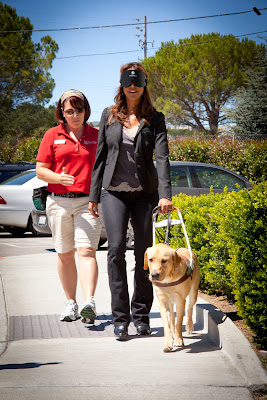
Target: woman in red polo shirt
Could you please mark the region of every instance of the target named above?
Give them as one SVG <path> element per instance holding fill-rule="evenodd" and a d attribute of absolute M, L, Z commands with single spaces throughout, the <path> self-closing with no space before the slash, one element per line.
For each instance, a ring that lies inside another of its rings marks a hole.
<path fill-rule="evenodd" d="M 66 307 L 60 317 L 60 321 L 74 321 L 79 317 L 76 299 L 77 275 L 75 260 L 75 249 L 76 247 L 79 263 L 79 276 L 85 300 L 84 304 L 80 313 L 82 317 L 82 322 L 93 323 L 96 317 L 96 311 L 94 295 L 98 278 L 98 267 L 96 259 L 96 251 L 99 241 L 101 229 L 101 224 L 91 214 L 88 210 L 88 206 L 92 169 L 94 164 L 98 137 L 98 130 L 86 124 L 91 112 L 87 98 L 81 92 L 72 89 L 63 93 L 57 104 L 56 115 L 60 125 L 48 130 L 43 137 L 38 153 L 36 169 L 37 177 L 47 182 L 49 194 L 47 198 L 46 210 L 56 250 L 58 254 L 58 272 L 66 297 Z"/>

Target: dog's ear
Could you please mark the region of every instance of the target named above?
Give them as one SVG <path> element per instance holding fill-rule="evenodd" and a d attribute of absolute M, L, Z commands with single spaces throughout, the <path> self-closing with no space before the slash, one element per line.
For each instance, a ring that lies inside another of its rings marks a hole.
<path fill-rule="evenodd" d="M 147 270 L 149 268 L 148 261 L 147 253 L 148 249 L 147 249 L 144 255 L 144 270 Z"/>
<path fill-rule="evenodd" d="M 175 271 L 177 266 L 180 264 L 181 260 L 181 258 L 176 251 L 173 251 L 172 254 L 172 267 L 170 272 L 170 276 L 172 276 L 173 275 Z"/>

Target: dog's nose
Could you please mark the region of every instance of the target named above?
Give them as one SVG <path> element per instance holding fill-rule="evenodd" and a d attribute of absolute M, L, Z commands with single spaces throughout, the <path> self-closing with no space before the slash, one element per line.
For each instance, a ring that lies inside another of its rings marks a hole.
<path fill-rule="evenodd" d="M 151 276 L 152 280 L 158 280 L 159 278 L 159 273 L 158 272 L 155 272 L 151 273 Z"/>

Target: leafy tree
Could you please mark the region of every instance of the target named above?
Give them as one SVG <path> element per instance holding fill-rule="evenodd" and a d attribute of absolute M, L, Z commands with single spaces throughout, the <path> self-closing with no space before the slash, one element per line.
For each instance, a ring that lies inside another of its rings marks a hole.
<path fill-rule="evenodd" d="M 0 2 L 0 21 L 1 31 L 8 31 L 5 33 L 0 33 L 0 109 L 5 112 L 14 108 L 23 102 L 30 102 L 38 104 L 45 104 L 51 97 L 55 84 L 49 72 L 58 49 L 57 43 L 49 36 L 42 37 L 39 43 L 35 44 L 31 39 L 32 31 L 33 27 L 28 18 L 18 16 L 15 9 L 7 5 Z"/>
<path fill-rule="evenodd" d="M 247 77 L 245 81 L 246 85 L 245 87 L 239 89 L 234 97 L 233 106 L 227 113 L 231 120 L 235 125 L 232 131 L 238 135 L 258 135 L 267 134 L 267 56 L 258 55 L 259 56 L 255 63 L 255 69 L 250 68 L 247 73 Z"/>
<path fill-rule="evenodd" d="M 55 118 L 56 107 L 53 105 L 51 105 L 47 108 L 38 104 L 26 103 L 22 103 L 8 114 L 9 120 L 8 125 L 3 127 L 2 132 L 3 136 L 10 134 L 20 138 L 24 136 L 28 136 L 40 129 L 44 132 L 53 126 L 57 124 L 56 117 Z"/>
<path fill-rule="evenodd" d="M 258 45 L 253 41 L 245 39 L 241 41 L 232 35 L 221 36 L 218 32 L 200 35 L 192 35 L 191 38 L 181 39 L 178 43 L 170 42 L 163 43 L 155 55 L 144 60 L 144 64 L 149 74 L 149 85 L 153 99 L 157 107 L 162 109 L 166 116 L 168 122 L 189 126 L 199 131 L 217 133 L 218 125 L 225 120 L 225 115 L 223 115 L 222 108 L 234 94 L 239 87 L 243 86 L 246 75 L 244 71 L 251 65 L 257 53 L 265 51 L 265 45 Z"/>

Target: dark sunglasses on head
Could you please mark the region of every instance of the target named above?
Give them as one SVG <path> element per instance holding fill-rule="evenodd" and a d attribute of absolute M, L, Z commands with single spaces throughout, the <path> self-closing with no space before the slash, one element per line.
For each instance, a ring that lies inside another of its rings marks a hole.
<path fill-rule="evenodd" d="M 127 87 L 131 86 L 132 82 L 136 87 L 145 87 L 147 83 L 145 73 L 139 70 L 127 70 L 123 72 L 121 76 L 120 83 L 122 87 Z"/>

